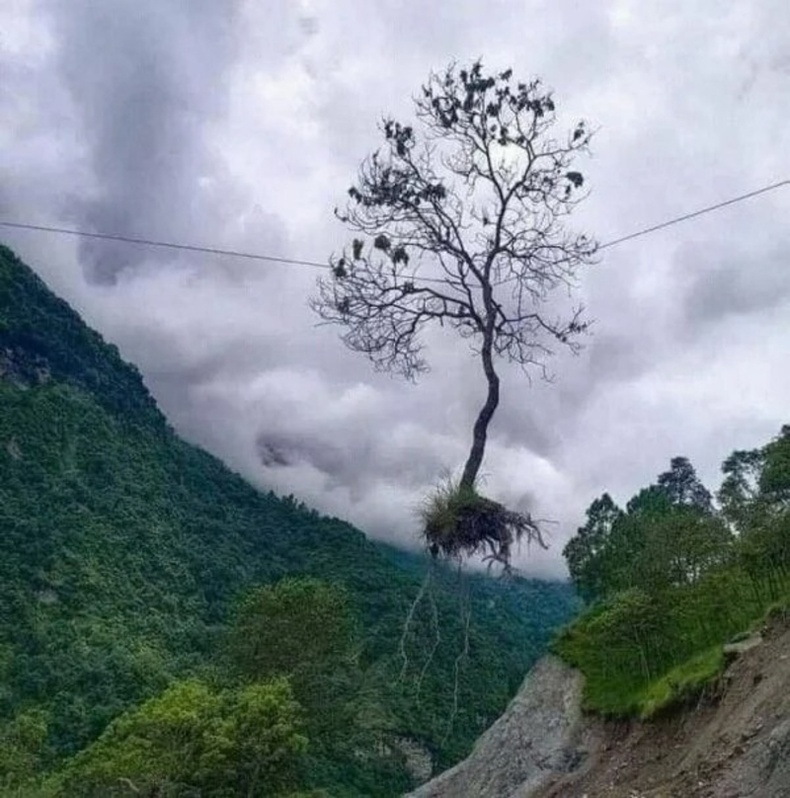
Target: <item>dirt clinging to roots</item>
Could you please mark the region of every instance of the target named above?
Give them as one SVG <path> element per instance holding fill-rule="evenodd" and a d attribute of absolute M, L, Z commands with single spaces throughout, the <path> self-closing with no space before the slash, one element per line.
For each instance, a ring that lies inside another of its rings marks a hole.
<path fill-rule="evenodd" d="M 449 519 L 440 518 L 429 519 L 424 531 L 425 540 L 433 557 L 440 555 L 450 559 L 479 555 L 490 565 L 498 563 L 509 571 L 513 545 L 525 539 L 529 542 L 543 543 L 538 526 L 529 515 L 509 510 L 502 505 L 484 497 L 475 495 L 473 500 L 460 505 Z"/>

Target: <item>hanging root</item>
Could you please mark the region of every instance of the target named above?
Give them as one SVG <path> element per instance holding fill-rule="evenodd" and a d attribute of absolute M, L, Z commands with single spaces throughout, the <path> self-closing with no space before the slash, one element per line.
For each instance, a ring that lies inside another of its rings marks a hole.
<path fill-rule="evenodd" d="M 454 668 L 453 703 L 446 731 L 442 741 L 442 746 L 446 743 L 452 731 L 454 723 L 458 713 L 460 684 L 460 673 L 462 663 L 468 658 L 469 650 L 469 635 L 471 619 L 471 605 L 468 588 L 460 593 L 459 605 L 463 631 L 463 644 L 461 650 L 455 659 Z M 458 575 L 459 587 L 461 582 L 461 565 L 459 562 Z"/>
<path fill-rule="evenodd" d="M 402 661 L 402 665 L 398 679 L 399 682 L 403 681 L 409 665 L 409 661 L 406 649 L 406 641 L 416 612 L 432 582 L 434 564 L 431 563 L 422 582 L 416 597 L 410 606 L 409 610 L 405 619 L 403 629 L 398 648 L 400 657 Z M 438 638 L 438 620 L 436 626 L 436 633 Z M 435 646 L 431 653 L 432 658 Z M 433 602 L 433 597 L 431 592 L 431 599 Z"/>
<path fill-rule="evenodd" d="M 431 620 L 434 633 L 434 637 L 432 646 L 418 678 L 416 688 L 416 699 L 419 705 L 420 694 L 423 681 L 429 667 L 440 644 L 441 640 L 438 609 L 433 591 L 429 591 L 428 596 L 431 607 Z"/>

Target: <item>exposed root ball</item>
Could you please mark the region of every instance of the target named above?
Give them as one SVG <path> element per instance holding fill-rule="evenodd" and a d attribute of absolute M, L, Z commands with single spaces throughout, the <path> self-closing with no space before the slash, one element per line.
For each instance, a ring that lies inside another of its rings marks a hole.
<path fill-rule="evenodd" d="M 481 496 L 474 489 L 450 486 L 439 491 L 427 501 L 422 514 L 424 525 L 424 536 L 429 549 L 434 557 L 441 555 L 450 558 L 479 555 L 492 566 L 497 561 L 509 572 L 513 544 L 526 538 L 527 542 L 536 542 L 545 548 L 538 525 L 528 515 L 508 510 L 503 505 Z"/>

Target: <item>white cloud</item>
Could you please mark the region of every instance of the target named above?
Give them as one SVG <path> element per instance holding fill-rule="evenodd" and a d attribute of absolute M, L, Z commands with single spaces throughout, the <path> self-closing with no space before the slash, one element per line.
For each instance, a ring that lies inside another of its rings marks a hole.
<path fill-rule="evenodd" d="M 790 81 L 790 11 L 781 0 L 736 4 L 619 0 L 589 4 L 562 2 L 424 4 L 341 0 L 216 3 L 212 0 L 91 3 L 84 0 L 11 0 L 0 7 L 0 149 L 0 216 L 22 221 L 91 224 L 119 232 L 320 260 L 344 242 L 343 228 L 331 217 L 363 156 L 377 145 L 376 125 L 383 114 L 409 115 L 410 99 L 431 69 L 480 56 L 494 67 L 513 65 L 518 75 L 541 74 L 554 89 L 566 123 L 583 116 L 600 127 L 586 174 L 594 192 L 576 221 L 603 241 L 784 177 L 790 138 L 783 101 Z M 206 446 L 258 484 L 294 493 L 328 512 L 352 519 L 378 538 L 416 541 L 416 507 L 423 492 L 464 458 L 484 385 L 463 343 L 439 333 L 429 336 L 433 372 L 415 387 L 374 373 L 362 359 L 343 349 L 334 330 L 316 326 L 305 302 L 315 275 L 311 269 L 115 247 L 79 247 L 75 241 L 7 231 L 3 237 L 141 369 L 162 406 L 181 433 Z M 590 501 L 606 489 L 623 501 L 683 453 L 715 484 L 717 464 L 734 448 L 760 445 L 787 420 L 788 218 L 790 191 L 778 192 L 607 250 L 579 289 L 597 325 L 581 357 L 556 359 L 556 385 L 528 384 L 516 369 L 503 369 L 504 390 L 484 468 L 492 494 L 558 521 L 549 553 L 526 552 L 520 562 L 532 573 L 561 573 L 560 550 Z"/>

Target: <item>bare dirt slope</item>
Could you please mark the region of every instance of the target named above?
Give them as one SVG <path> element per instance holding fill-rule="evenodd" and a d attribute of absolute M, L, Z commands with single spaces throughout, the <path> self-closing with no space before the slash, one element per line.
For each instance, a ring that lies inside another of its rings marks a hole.
<path fill-rule="evenodd" d="M 469 758 L 412 794 L 416 798 L 652 798 L 790 798 L 790 619 L 783 617 L 771 621 L 762 632 L 760 643 L 739 654 L 725 671 L 716 694 L 663 718 L 649 722 L 625 721 L 615 722 L 582 715 L 578 710 L 581 681 L 578 674 L 552 658 L 542 661 L 529 677 L 505 714 L 481 737 Z"/>

